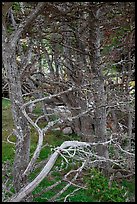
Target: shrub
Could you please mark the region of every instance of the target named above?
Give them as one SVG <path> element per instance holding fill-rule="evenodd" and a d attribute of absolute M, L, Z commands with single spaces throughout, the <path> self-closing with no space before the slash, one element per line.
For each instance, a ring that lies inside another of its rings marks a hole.
<path fill-rule="evenodd" d="M 125 202 L 126 200 L 125 195 L 126 197 L 126 188 L 122 186 L 123 187 L 118 186 L 118 184 L 114 181 L 113 180 L 112 185 L 113 186 L 109 187 L 109 179 L 105 177 L 104 177 L 102 173 L 95 169 L 92 169 L 91 172 L 91 178 L 87 180 L 89 188 L 88 192 L 91 197 L 94 198 L 94 201 L 99 202 Z"/>

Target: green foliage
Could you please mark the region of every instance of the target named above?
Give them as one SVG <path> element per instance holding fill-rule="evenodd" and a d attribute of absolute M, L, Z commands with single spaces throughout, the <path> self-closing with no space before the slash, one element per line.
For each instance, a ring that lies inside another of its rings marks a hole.
<path fill-rule="evenodd" d="M 2 162 L 8 160 L 13 160 L 14 154 L 14 144 L 11 144 L 7 142 L 7 137 L 12 133 L 13 129 L 13 124 L 11 110 L 10 111 L 11 104 L 10 100 L 4 99 L 2 99 Z M 15 138 L 12 134 L 9 139 L 10 141 L 15 142 Z"/>
<path fill-rule="evenodd" d="M 2 98 L 2 106 L 3 110 L 4 110 L 10 107 L 11 103 L 10 100 L 8 100 L 4 98 L 3 100 Z"/>
<path fill-rule="evenodd" d="M 122 184 L 121 185 L 128 189 L 128 191 L 127 195 L 130 199 L 131 201 L 133 197 L 134 199 L 135 193 L 135 179 L 133 176 L 132 180 L 128 180 L 124 179 L 122 180 Z"/>
<path fill-rule="evenodd" d="M 19 2 L 14 2 L 12 6 L 12 9 L 16 12 L 20 11 L 21 10 Z"/>
<path fill-rule="evenodd" d="M 10 35 L 14 30 L 14 28 L 12 26 L 8 25 L 7 30 Z"/>
<path fill-rule="evenodd" d="M 27 51 L 28 47 L 28 45 L 24 42 L 23 41 L 22 46 L 24 53 Z"/>
<path fill-rule="evenodd" d="M 81 177 L 78 185 L 81 185 L 81 182 L 89 188 L 87 189 L 81 189 L 76 192 L 68 197 L 67 200 L 69 202 L 125 202 L 127 197 L 134 197 L 135 192 L 135 188 L 134 181 L 128 181 L 124 179 L 120 186 L 114 181 L 111 188 L 108 187 L 109 180 L 98 171 L 96 169 L 92 169 L 89 174 Z M 46 188 L 50 186 L 58 181 L 60 181 L 67 172 L 72 169 L 77 169 L 79 165 L 79 162 L 72 163 L 72 159 L 69 160 L 69 164 L 67 168 L 63 168 L 61 172 L 57 169 L 61 166 L 62 159 L 60 156 L 57 160 L 55 165 L 52 170 L 46 178 L 35 188 L 33 192 L 34 198 L 34 202 L 46 202 L 61 190 L 67 183 L 63 181 L 57 186 L 50 191 L 46 192 L 39 196 L 35 196 Z M 13 164 L 14 156 L 15 145 L 7 143 L 6 140 L 7 136 L 10 134 L 13 127 L 13 123 L 12 119 L 11 110 L 10 111 L 11 104 L 9 100 L 4 99 L 2 100 L 3 116 L 3 131 L 2 138 L 3 136 L 2 151 L 2 161 L 3 163 L 8 160 L 10 161 L 11 165 Z M 73 134 L 69 135 L 65 135 L 59 131 L 50 131 L 44 138 L 44 144 L 48 143 L 54 147 L 52 148 L 59 146 L 63 141 L 70 140 L 78 140 L 80 139 L 77 135 Z M 54 150 L 52 151 L 49 146 L 45 146 L 41 151 L 37 163 L 43 161 L 48 158 Z M 38 136 L 34 129 L 35 128 L 31 128 L 31 157 L 37 146 Z M 77 187 L 71 186 L 59 197 L 60 201 L 63 201 L 65 196 L 73 192 Z M 31 173 L 29 179 L 31 180 L 35 178 L 41 170 L 41 167 Z M 15 137 L 11 136 L 10 140 L 15 142 Z M 113 150 L 111 147 L 111 151 L 113 155 Z M 66 167 L 63 163 L 62 167 Z M 11 180 L 12 183 L 12 177 Z M 126 194 L 127 191 L 127 196 Z"/>
<path fill-rule="evenodd" d="M 13 161 L 14 155 L 15 155 L 14 151 L 15 147 L 14 144 L 10 144 L 7 142 L 3 142 L 2 147 L 2 162 L 7 161 L 8 160 Z"/>
<path fill-rule="evenodd" d="M 72 202 L 94 202 L 94 200 L 90 195 L 89 197 L 88 190 L 80 189 L 82 190 L 80 190 L 74 194 L 74 195 L 69 198 L 69 201 Z"/>
<path fill-rule="evenodd" d="M 131 31 L 131 29 L 129 25 L 128 25 L 125 27 L 120 26 L 122 27 L 118 29 L 116 33 L 116 34 L 120 40 L 120 38 L 121 38 L 126 34 L 128 34 L 126 33 Z"/>
<path fill-rule="evenodd" d="M 34 113 L 38 115 L 42 114 L 43 110 L 42 112 L 41 104 L 39 103 L 38 103 L 35 108 L 33 112 Z"/>
<path fill-rule="evenodd" d="M 89 190 L 89 194 L 93 199 L 94 197 L 94 201 L 99 202 L 125 202 L 126 200 L 125 193 L 126 195 L 126 189 L 125 187 L 121 187 L 115 182 L 113 182 L 111 187 L 109 189 L 109 182 L 108 178 L 104 177 L 103 174 L 95 169 L 92 169 L 91 172 L 91 176 L 89 180 L 88 179 Z"/>

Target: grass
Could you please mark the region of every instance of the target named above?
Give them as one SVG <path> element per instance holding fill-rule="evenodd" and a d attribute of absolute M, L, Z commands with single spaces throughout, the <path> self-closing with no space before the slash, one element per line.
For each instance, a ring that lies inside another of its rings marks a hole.
<path fill-rule="evenodd" d="M 82 176 L 79 180 L 79 185 L 82 183 L 87 185 L 88 189 L 81 189 L 76 192 L 69 197 L 66 201 L 73 202 L 126 202 L 126 196 L 124 197 L 127 191 L 128 197 L 133 197 L 135 194 L 135 187 L 134 180 L 123 180 L 119 185 L 117 182 L 113 182 L 111 190 L 108 187 L 108 178 L 104 177 L 101 173 L 94 169 L 90 169 L 92 170 L 85 173 L 87 174 L 82 174 Z M 36 194 L 40 193 L 40 192 L 54 183 L 61 180 L 64 174 L 71 169 L 75 169 L 79 164 L 78 162 L 73 164 L 71 159 L 67 168 L 62 171 L 57 170 L 60 166 L 62 160 L 60 157 L 56 162 L 56 163 L 52 170 L 46 178 L 40 183 L 38 187 L 35 188 L 33 192 L 34 198 L 34 202 L 46 202 L 62 189 L 62 187 L 67 184 L 63 181 L 57 186 L 51 190 L 37 197 Z M 14 126 L 13 125 L 12 116 L 10 107 L 11 107 L 10 101 L 3 99 L 2 102 L 2 141 L 3 139 L 2 146 L 2 162 L 10 161 L 10 163 L 13 163 L 15 146 L 14 144 L 10 144 L 6 141 L 8 136 L 12 131 Z M 60 145 L 63 141 L 68 140 L 79 140 L 78 136 L 73 134 L 71 135 L 65 135 L 59 131 L 50 131 L 44 138 L 44 144 L 48 144 L 56 147 Z M 37 133 L 35 132 L 34 128 L 31 128 L 31 156 L 33 153 L 37 145 L 38 137 Z M 46 146 L 41 150 L 40 156 L 37 161 L 42 161 L 48 158 L 51 153 L 50 147 Z M 64 197 L 68 194 L 73 192 L 77 188 L 71 185 L 60 197 L 60 201 L 63 201 Z M 41 167 L 32 172 L 30 176 L 30 180 L 34 179 L 40 171 Z M 15 136 L 11 134 L 10 140 L 15 142 Z M 37 108 L 37 114 L 39 111 Z"/>
<path fill-rule="evenodd" d="M 3 99 L 2 102 L 2 162 L 6 161 L 7 160 L 13 159 L 14 155 L 14 145 L 7 142 L 7 137 L 12 133 L 13 129 L 13 125 L 11 109 L 10 108 L 11 104 L 9 100 Z M 15 141 L 15 137 L 11 136 L 10 139 L 11 141 Z"/>

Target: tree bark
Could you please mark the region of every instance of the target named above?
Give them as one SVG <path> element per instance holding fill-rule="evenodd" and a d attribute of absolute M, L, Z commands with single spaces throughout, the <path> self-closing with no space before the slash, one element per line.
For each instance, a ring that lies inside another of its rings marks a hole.
<path fill-rule="evenodd" d="M 7 12 L 11 5 L 11 4 L 8 5 L 4 3 L 4 5 L 7 5 L 5 11 L 3 6 L 3 13 L 4 15 L 2 19 L 2 45 L 3 63 L 5 68 L 7 72 L 8 83 L 9 87 L 9 94 L 11 102 L 12 108 L 13 121 L 15 126 L 14 134 L 16 135 L 16 149 L 14 162 L 13 175 L 14 184 L 15 192 L 19 192 L 21 188 L 27 184 L 27 177 L 23 177 L 22 175 L 25 170 L 26 169 L 29 162 L 30 150 L 30 133 L 28 124 L 27 120 L 23 114 L 21 110 L 22 104 L 23 106 L 23 101 L 21 87 L 21 81 L 20 70 L 17 65 L 16 60 L 16 51 L 17 43 L 21 35 L 24 31 L 29 25 L 38 15 L 44 8 L 45 4 L 44 2 L 40 2 L 42 3 L 38 3 L 38 5 L 23 22 L 19 25 L 17 30 L 13 31 L 13 32 L 10 36 L 8 33 L 5 22 L 5 16 Z M 31 196 L 27 196 L 24 201 L 31 201 Z"/>
<path fill-rule="evenodd" d="M 106 97 L 104 87 L 104 82 L 102 70 L 100 61 L 101 57 L 100 52 L 100 42 L 101 38 L 100 33 L 99 23 L 100 11 L 98 7 L 97 9 L 97 6 L 92 7 L 92 3 L 89 3 L 89 8 L 90 6 L 91 10 L 89 14 L 89 48 L 90 54 L 91 74 L 93 74 L 92 80 L 93 78 L 93 88 L 94 92 L 93 92 L 95 103 L 95 134 L 97 138 L 97 141 L 101 142 L 106 140 Z M 98 155 L 108 158 L 108 151 L 106 146 L 100 145 L 98 146 L 97 147 L 97 151 Z"/>
<path fill-rule="evenodd" d="M 3 42 L 3 62 L 7 72 L 8 83 L 10 100 L 11 100 L 13 120 L 15 127 L 14 133 L 16 137 L 16 143 L 14 163 L 13 172 L 13 180 L 15 191 L 15 192 L 19 192 L 20 189 L 27 184 L 27 176 L 26 178 L 22 178 L 22 174 L 28 165 L 30 153 L 30 132 L 29 130 L 27 121 L 22 112 L 20 108 L 23 104 L 23 100 L 22 96 L 20 78 L 19 71 L 17 67 L 16 60 L 15 48 L 12 47 L 9 42 Z M 30 196 L 29 196 L 23 201 L 30 201 Z"/>
<path fill-rule="evenodd" d="M 71 34 L 66 32 L 64 43 L 66 45 L 67 45 L 64 49 L 64 54 L 66 57 L 65 61 L 66 63 L 66 69 L 67 79 L 70 83 L 75 84 L 76 87 L 81 87 L 82 89 L 83 83 L 83 67 L 87 65 L 86 60 L 84 55 L 78 52 L 74 53 L 76 52 L 68 47 L 73 47 L 73 43 L 71 39 Z M 82 141 L 93 141 L 94 130 L 93 129 L 92 123 L 92 119 L 90 115 L 85 115 L 74 120 L 72 129 L 73 129 L 75 133 L 81 137 Z M 74 92 L 63 96 L 63 101 L 68 107 L 72 114 L 72 116 L 76 116 L 77 115 L 81 112 L 85 110 L 86 112 L 87 107 L 86 100 L 82 99 L 83 95 L 81 90 Z M 81 50 L 81 48 L 83 52 L 84 48 L 82 47 L 82 43 L 78 37 L 77 35 L 76 38 L 76 42 L 77 50 Z M 65 30 L 70 29 L 64 23 L 64 28 Z M 77 63 L 73 63 L 73 59 L 75 59 Z"/>
<path fill-rule="evenodd" d="M 3 46 L 3 58 L 4 66 L 6 67 L 8 80 L 9 90 L 9 94 L 12 106 L 12 111 L 13 119 L 15 127 L 14 133 L 16 136 L 16 149 L 14 163 L 13 173 L 14 187 L 16 192 L 18 192 L 21 188 L 27 184 L 27 178 L 22 178 L 22 174 L 28 165 L 30 153 L 30 133 L 28 125 L 28 123 L 22 112 L 20 108 L 23 104 L 23 100 L 22 96 L 21 87 L 20 77 L 16 62 L 16 58 L 15 49 L 9 45 L 11 44 L 6 42 Z M 28 200 L 28 198 L 25 199 Z"/>

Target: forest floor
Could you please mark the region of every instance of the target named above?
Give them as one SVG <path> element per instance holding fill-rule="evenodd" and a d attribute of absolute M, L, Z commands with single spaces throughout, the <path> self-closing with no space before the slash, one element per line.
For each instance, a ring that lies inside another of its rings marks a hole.
<path fill-rule="evenodd" d="M 82 189 L 75 186 L 70 186 L 60 197 L 56 198 L 56 202 L 62 201 L 63 203 L 66 197 L 66 201 L 73 202 L 129 202 L 134 201 L 135 189 L 135 182 L 133 177 L 129 180 L 124 179 L 120 181 L 114 181 L 109 189 L 109 178 L 106 177 L 96 169 L 91 169 L 86 171 L 82 172 L 77 182 L 77 185 L 82 185 L 87 187 Z M 71 163 L 64 169 L 60 170 L 61 159 L 59 158 L 51 172 L 49 174 L 47 178 L 45 178 L 33 192 L 34 202 L 47 202 L 57 194 L 62 188 L 66 186 L 67 182 L 63 181 L 51 190 L 49 190 L 46 188 L 59 181 L 60 181 L 64 174 L 71 169 L 75 169 L 78 164 Z M 14 158 L 15 144 L 15 137 L 12 133 L 13 129 L 13 124 L 11 110 L 11 105 L 9 100 L 3 99 L 2 102 L 2 164 L 6 163 L 7 161 L 10 163 L 10 167 L 13 162 Z M 44 146 L 42 150 L 38 159 L 38 162 L 45 161 L 48 159 L 49 155 L 54 151 L 50 147 L 51 145 L 53 149 L 58 146 L 63 142 L 67 140 L 79 140 L 78 136 L 73 134 L 69 135 L 65 135 L 59 131 L 52 131 L 48 133 L 44 139 Z M 32 155 L 37 145 L 37 135 L 33 128 L 31 130 L 31 155 Z M 36 177 L 41 168 L 37 168 L 30 176 L 30 180 Z M 7 140 L 8 139 L 14 143 L 9 143 Z M 66 196 L 69 194 L 68 198 Z M 11 180 L 12 182 L 12 175 Z M 3 178 L 4 181 L 4 175 Z"/>

